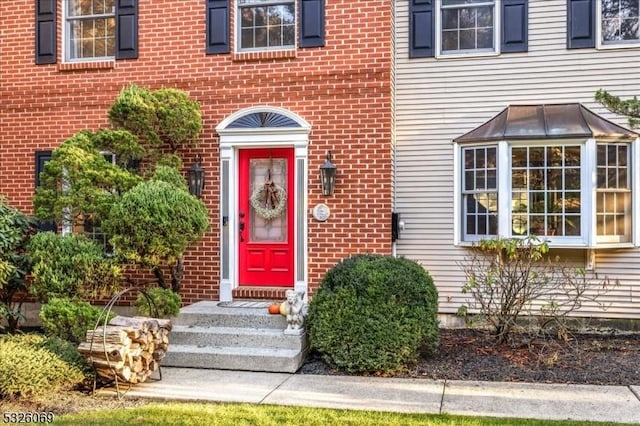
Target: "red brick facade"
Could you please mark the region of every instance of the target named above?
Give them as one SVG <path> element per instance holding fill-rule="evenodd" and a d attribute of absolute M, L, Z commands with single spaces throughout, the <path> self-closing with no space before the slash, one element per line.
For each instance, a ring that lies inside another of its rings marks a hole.
<path fill-rule="evenodd" d="M 8 197 L 10 203 L 28 212 L 33 210 L 35 151 L 53 149 L 79 130 L 107 127 L 106 111 L 121 89 L 132 83 L 149 88 L 170 87 L 182 89 L 201 104 L 204 123 L 200 146 L 193 151 L 184 153 L 185 164 L 190 166 L 196 152 L 203 154 L 208 181 L 203 198 L 210 210 L 211 230 L 197 248 L 188 251 L 182 295 L 185 303 L 218 298 L 220 257 L 219 244 L 219 140 L 215 128 L 224 118 L 241 109 L 257 105 L 266 105 L 288 109 L 311 124 L 308 151 L 309 180 L 307 201 L 310 208 L 322 201 L 332 209 L 328 222 L 316 222 L 308 210 L 308 283 L 311 290 L 316 287 L 328 268 L 350 254 L 368 252 L 389 254 L 391 250 L 392 173 L 391 114 L 392 8 L 387 0 L 364 1 L 334 0 L 326 2 L 325 46 L 291 51 L 247 54 L 233 53 L 234 1 L 231 2 L 231 29 L 232 53 L 211 55 L 205 53 L 205 0 L 147 0 L 139 2 L 138 58 L 99 63 L 65 64 L 62 59 L 62 4 L 58 1 L 58 59 L 56 64 L 36 65 L 34 58 L 34 0 L 13 0 L 0 2 L 2 53 L 0 67 L 0 193 Z M 320 194 L 318 171 L 327 150 L 331 150 L 338 172 L 335 195 L 327 198 Z"/>

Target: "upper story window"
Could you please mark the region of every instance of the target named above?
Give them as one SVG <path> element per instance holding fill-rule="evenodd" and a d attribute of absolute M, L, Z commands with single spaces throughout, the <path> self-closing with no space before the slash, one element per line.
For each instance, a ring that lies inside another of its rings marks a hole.
<path fill-rule="evenodd" d="M 295 47 L 296 30 L 295 13 L 295 1 L 259 0 L 237 0 L 239 20 L 238 43 L 239 50 L 258 50 L 291 48 Z"/>
<path fill-rule="evenodd" d="M 494 0 L 442 0 L 440 12 L 441 33 L 440 54 L 450 54 L 474 52 L 492 52 L 496 50 L 495 24 L 497 20 L 495 16 L 496 9 Z"/>
<path fill-rule="evenodd" d="M 601 44 L 606 45 L 636 44 L 640 42 L 640 0 L 600 0 Z"/>
<path fill-rule="evenodd" d="M 65 59 L 69 61 L 103 59 L 109 59 L 115 57 L 116 35 L 115 0 L 66 0 L 65 5 L 65 48 Z"/>

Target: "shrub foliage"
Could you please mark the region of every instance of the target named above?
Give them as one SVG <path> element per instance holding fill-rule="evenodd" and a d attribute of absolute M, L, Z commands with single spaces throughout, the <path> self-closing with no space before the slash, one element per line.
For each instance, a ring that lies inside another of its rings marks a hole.
<path fill-rule="evenodd" d="M 471 295 L 470 307 L 476 309 L 489 326 L 498 344 L 509 340 L 521 317 L 538 318 L 540 327 L 529 331 L 540 332 L 550 327 L 561 337 L 565 336 L 567 331 L 567 318 L 573 313 L 579 310 L 586 301 L 604 308 L 600 296 L 609 291 L 614 283 L 605 277 L 599 285 L 590 284 L 595 277 L 590 277 L 584 269 L 573 267 L 550 255 L 548 244 L 533 237 L 528 238 L 517 238 L 484 240 L 472 248 L 460 265 L 468 280 L 461 291 Z M 467 306 L 463 306 L 459 313 L 466 314 Z"/>
<path fill-rule="evenodd" d="M 26 397 L 51 394 L 58 391 L 73 388 L 82 382 L 86 378 L 87 367 L 75 349 L 67 344 L 56 339 L 46 339 L 42 336 L 36 335 L 15 335 L 11 336 L 0 336 L 0 397 Z"/>
<path fill-rule="evenodd" d="M 18 323 L 22 315 L 21 310 L 23 297 L 16 296 L 20 293 L 26 294 L 25 277 L 30 266 L 29 260 L 26 254 L 26 244 L 33 231 L 33 220 L 18 210 L 5 203 L 4 199 L 0 196 L 0 318 L 7 321 L 9 332 L 15 332 L 18 327 Z"/>
<path fill-rule="evenodd" d="M 134 303 L 140 315 L 154 317 L 157 313 L 157 317 L 161 318 L 165 318 L 178 315 L 181 304 L 181 296 L 169 289 L 165 289 L 158 287 L 154 287 L 145 291 L 146 293 L 150 300 L 150 301 L 141 292 Z"/>
<path fill-rule="evenodd" d="M 87 330 L 94 329 L 103 310 L 93 306 L 87 302 L 74 300 L 63 298 L 52 298 L 46 304 L 42 305 L 39 315 L 46 333 L 76 344 L 84 340 Z"/>
<path fill-rule="evenodd" d="M 87 298 L 105 296 L 109 296 L 117 290 L 123 278 L 122 268 L 112 259 L 105 257 L 103 248 L 87 237 L 80 234 L 62 235 L 51 232 L 43 232 L 33 236 L 28 245 L 28 251 L 33 263 L 33 282 L 30 288 L 31 293 L 37 297 L 40 302 L 45 302 L 52 297 L 83 297 Z"/>
<path fill-rule="evenodd" d="M 312 347 L 319 351 L 327 363 L 333 367 L 350 372 L 386 373 L 398 370 L 418 357 L 420 352 L 431 353 L 437 348 L 439 340 L 437 316 L 437 291 L 430 276 L 420 265 L 407 259 L 376 255 L 359 255 L 344 260 L 328 271 L 310 305 L 308 317 L 306 321 Z"/>

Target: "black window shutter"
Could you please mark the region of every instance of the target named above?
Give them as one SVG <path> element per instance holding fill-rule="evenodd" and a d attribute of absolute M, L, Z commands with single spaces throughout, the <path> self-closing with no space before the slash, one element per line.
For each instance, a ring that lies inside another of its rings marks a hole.
<path fill-rule="evenodd" d="M 116 59 L 132 59 L 138 57 L 138 0 L 116 0 L 116 54 Z"/>
<path fill-rule="evenodd" d="M 230 52 L 230 23 L 229 0 L 207 0 L 206 5 L 206 54 L 221 54 Z"/>
<path fill-rule="evenodd" d="M 582 48 L 591 48 L 595 47 L 595 0 L 567 0 L 567 48 L 571 49 Z"/>
<path fill-rule="evenodd" d="M 528 0 L 503 0 L 502 5 L 502 33 L 501 52 L 505 53 L 514 52 L 526 52 L 528 49 Z"/>
<path fill-rule="evenodd" d="M 304 48 L 311 47 L 320 47 L 325 45 L 325 0 L 300 0 L 300 35 L 299 46 Z"/>
<path fill-rule="evenodd" d="M 56 18 L 57 0 L 36 0 L 35 52 L 35 60 L 36 64 L 54 64 L 57 60 L 56 50 L 57 46 L 57 29 Z"/>
<path fill-rule="evenodd" d="M 40 174 L 44 169 L 45 164 L 52 158 L 52 151 L 37 151 L 35 161 L 35 187 L 38 188 L 41 184 L 40 178 Z M 55 222 L 44 222 L 40 221 L 37 225 L 38 231 L 56 231 L 57 229 Z"/>
<path fill-rule="evenodd" d="M 409 7 L 409 58 L 426 57 L 432 57 L 435 55 L 434 42 L 434 0 L 410 0 Z"/>

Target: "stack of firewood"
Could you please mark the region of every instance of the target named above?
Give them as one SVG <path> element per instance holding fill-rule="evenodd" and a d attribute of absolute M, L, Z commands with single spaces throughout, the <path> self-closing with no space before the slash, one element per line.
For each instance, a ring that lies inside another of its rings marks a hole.
<path fill-rule="evenodd" d="M 159 368 L 159 363 L 164 357 L 168 349 L 168 337 L 171 326 L 170 320 L 141 317 L 131 317 L 116 316 L 105 326 L 100 326 L 92 330 L 87 330 L 85 342 L 80 343 L 78 349 L 92 366 L 99 376 L 107 380 L 117 379 L 132 384 L 144 382 L 151 374 Z"/>

